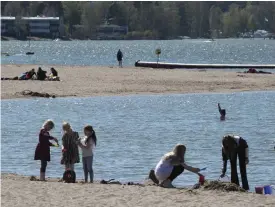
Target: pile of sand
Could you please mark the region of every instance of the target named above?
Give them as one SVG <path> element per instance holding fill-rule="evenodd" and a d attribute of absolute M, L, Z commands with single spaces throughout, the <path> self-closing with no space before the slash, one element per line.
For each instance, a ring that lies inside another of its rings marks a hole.
<path fill-rule="evenodd" d="M 228 182 L 212 181 L 207 181 L 206 183 L 205 181 L 204 188 L 202 189 L 208 190 L 225 191 L 232 191 L 243 192 L 247 192 L 244 189 L 237 185 L 233 183 Z"/>

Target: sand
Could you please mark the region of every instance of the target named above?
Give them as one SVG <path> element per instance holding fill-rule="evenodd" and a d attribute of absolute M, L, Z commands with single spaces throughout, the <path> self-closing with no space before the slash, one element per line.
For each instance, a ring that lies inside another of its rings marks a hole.
<path fill-rule="evenodd" d="M 254 91 L 269 90 L 275 90 L 275 75 L 259 74 L 239 74 L 235 72 L 229 72 L 214 70 L 201 71 L 199 70 L 167 70 L 129 67 L 125 68 L 95 67 L 84 67 L 56 66 L 62 81 L 58 82 L 40 81 L 35 81 L 31 80 L 25 81 L 1 81 L 1 99 L 22 98 L 18 93 L 24 90 L 31 90 L 36 92 L 53 93 L 59 96 L 79 96 L 77 97 L 112 95 L 145 94 L 197 93 L 218 92 Z M 185 189 L 165 189 L 154 186 L 134 186 L 114 185 L 92 184 L 70 184 L 60 183 L 55 180 L 51 180 L 47 182 L 30 181 L 28 177 L 10 174 L 1 174 L 1 203 L 3 207 L 38 207 L 45 206 L 72 207 L 79 206 L 83 207 L 94 206 L 142 206 L 146 207 L 151 206 L 162 206 L 167 207 L 186 206 L 190 207 L 209 206 L 245 206 L 249 207 L 258 206 L 275 206 L 275 196 L 267 196 L 250 193 L 230 192 L 224 192 L 201 190 L 189 191 Z M 33 65 L 1 65 L 1 77 L 12 77 L 20 75 L 21 73 L 37 67 Z M 52 66 L 47 66 L 42 69 L 48 69 Z"/>
<path fill-rule="evenodd" d="M 267 196 L 250 193 L 223 192 L 204 190 L 197 190 L 189 191 L 186 189 L 166 189 L 155 186 L 139 186 L 92 184 L 69 184 L 57 182 L 53 180 L 49 180 L 48 182 L 32 181 L 27 177 L 11 174 L 1 174 L 1 181 L 2 188 L 1 195 L 1 203 L 3 207 L 49 207 L 47 206 L 55 207 L 72 207 L 79 206 L 83 207 L 98 206 L 110 206 L 115 207 L 124 206 L 139 207 L 137 206 L 149 207 L 170 207 L 185 206 L 192 207 L 223 206 L 225 207 L 232 206 L 252 207 L 257 206 L 275 206 L 275 196 Z"/>
<path fill-rule="evenodd" d="M 79 66 L 75 67 L 69 66 L 55 66 L 62 81 L 58 82 L 42 81 L 34 81 L 30 80 L 26 81 L 11 81 L 5 80 L 0 82 L 2 87 L 1 96 L 2 99 L 15 98 L 22 98 L 16 93 L 26 90 L 55 94 L 58 96 L 72 96 L 83 97 L 92 96 L 115 95 L 142 94 L 169 94 L 220 92 L 256 91 L 269 90 L 275 90 L 275 74 L 240 74 L 232 71 L 210 70 L 205 71 L 201 70 L 187 70 L 177 69 L 171 70 L 127 67 L 123 68 L 102 67 L 92 66 L 83 67 Z M 1 65 L 1 77 L 13 77 L 18 75 L 33 68 L 37 69 L 37 65 Z M 50 66 L 44 66 L 43 69 L 49 70 Z"/>

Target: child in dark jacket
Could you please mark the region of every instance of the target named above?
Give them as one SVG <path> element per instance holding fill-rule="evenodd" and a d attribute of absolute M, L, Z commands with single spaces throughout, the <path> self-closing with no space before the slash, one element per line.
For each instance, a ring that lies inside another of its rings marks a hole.
<path fill-rule="evenodd" d="M 233 135 L 227 135 L 223 137 L 222 144 L 222 151 L 223 165 L 221 177 L 224 177 L 226 172 L 227 164 L 227 160 L 229 159 L 230 160 L 231 168 L 231 182 L 236 184 L 239 185 L 239 182 L 237 170 L 237 156 L 239 159 L 239 166 L 240 170 L 243 189 L 248 190 L 249 190 L 249 187 L 247 177 L 246 166 L 249 162 L 248 153 L 248 145 L 246 141 L 242 137 Z"/>
<path fill-rule="evenodd" d="M 57 144 L 58 146 L 58 140 L 55 138 L 51 136 L 50 137 L 49 131 L 53 129 L 54 128 L 54 124 L 53 121 L 49 120 L 47 120 L 43 125 L 42 129 L 40 130 L 39 137 L 39 142 L 37 145 L 35 152 L 34 160 L 41 160 L 40 176 L 40 180 L 43 181 L 45 181 L 45 174 L 48 160 L 49 162 L 50 160 L 50 146 L 56 146 L 49 141 L 50 140 L 54 140 Z"/>

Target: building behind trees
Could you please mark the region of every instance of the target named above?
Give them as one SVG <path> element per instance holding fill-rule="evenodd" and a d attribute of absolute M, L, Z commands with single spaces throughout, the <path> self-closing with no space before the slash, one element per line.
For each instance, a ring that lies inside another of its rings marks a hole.
<path fill-rule="evenodd" d="M 60 36 L 59 27 L 60 29 L 60 24 L 59 17 L 1 17 L 1 35 L 6 36 L 21 37 L 32 36 L 39 37 L 56 38 Z"/>
<path fill-rule="evenodd" d="M 159 2 L 142 2 L 138 1 L 130 2 L 95 2 L 65 1 L 45 2 L 41 1 L 37 2 L 23 2 L 1 1 L 1 12 L 3 16 L 8 16 L 37 17 L 35 16 L 59 17 L 61 21 L 59 30 L 60 36 L 95 39 L 106 36 L 108 38 L 114 36 L 123 36 L 124 32 L 112 32 L 107 30 L 115 24 L 117 28 L 126 26 L 128 27 L 127 34 L 122 38 L 129 39 L 173 39 L 182 36 L 187 36 L 193 38 L 218 38 L 239 37 L 243 34 L 253 33 L 258 30 L 264 30 L 272 34 L 275 34 L 275 1 L 263 2 L 246 2 L 214 1 L 210 2 L 204 1 L 198 1 L 192 2 L 188 1 L 176 2 L 169 1 Z M 24 25 L 17 20 L 17 25 L 20 25 L 18 33 L 24 34 Z M 101 27 L 106 27 L 106 32 L 100 32 L 105 30 Z M 119 35 L 114 33 L 122 33 Z"/>

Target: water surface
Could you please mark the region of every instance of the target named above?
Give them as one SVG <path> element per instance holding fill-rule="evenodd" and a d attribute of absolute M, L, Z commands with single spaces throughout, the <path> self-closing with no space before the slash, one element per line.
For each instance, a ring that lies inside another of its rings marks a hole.
<path fill-rule="evenodd" d="M 159 47 L 163 50 L 160 57 L 160 61 L 184 63 L 203 63 L 246 64 L 275 64 L 275 40 L 270 40 L 256 39 L 252 40 L 248 39 L 219 39 L 213 42 L 207 40 L 200 39 L 196 40 L 168 40 L 162 41 L 156 40 L 122 41 L 36 41 L 32 41 L 30 49 L 27 41 L 1 41 L 1 51 L 11 54 L 9 57 L 1 56 L 1 64 L 26 64 L 49 65 L 95 65 L 112 66 L 117 64 L 116 59 L 116 54 L 119 48 L 124 54 L 124 65 L 133 66 L 136 60 L 151 61 L 156 61 L 155 49 Z M 29 56 L 24 54 L 30 50 L 36 54 Z"/>
<path fill-rule="evenodd" d="M 220 174 L 222 165 L 221 150 L 221 137 L 227 133 L 236 133 L 244 137 L 248 142 L 250 149 L 250 163 L 248 167 L 248 178 L 251 186 L 275 183 L 275 152 L 274 148 L 275 132 L 275 101 L 275 92 L 248 92 L 244 93 L 218 94 L 155 95 L 79 98 L 65 98 L 49 99 L 1 100 L 2 124 L 1 128 L 2 138 L 1 152 L 2 160 L 2 172 L 10 172 L 29 175 L 38 175 L 40 163 L 33 160 L 35 147 L 38 141 L 39 130 L 45 119 L 52 118 L 57 125 L 51 134 L 61 140 L 61 127 L 62 121 L 69 121 L 74 129 L 83 135 L 82 129 L 84 125 L 92 123 L 99 139 L 94 162 L 95 180 L 113 178 L 123 181 L 141 181 L 146 177 L 149 170 L 155 166 L 163 154 L 169 151 L 178 143 L 184 143 L 187 147 L 186 159 L 189 164 L 198 167 L 209 167 L 205 173 L 207 179 L 217 179 Z M 48 166 L 47 175 L 53 177 L 61 177 L 64 168 L 60 164 L 61 148 L 52 148 L 52 160 Z M 190 172 L 186 172 L 174 182 L 178 186 L 192 185 L 197 181 L 198 177 Z M 227 109 L 227 121 L 220 122 L 217 107 L 218 101 Z M 82 178 L 82 163 L 76 165 L 77 178 Z"/>

